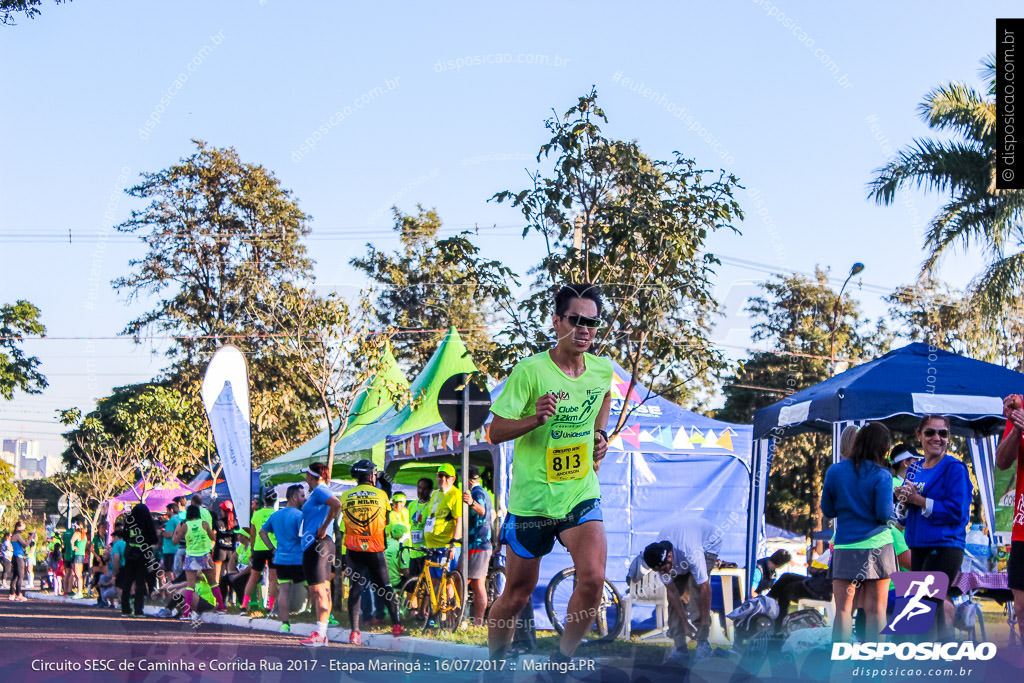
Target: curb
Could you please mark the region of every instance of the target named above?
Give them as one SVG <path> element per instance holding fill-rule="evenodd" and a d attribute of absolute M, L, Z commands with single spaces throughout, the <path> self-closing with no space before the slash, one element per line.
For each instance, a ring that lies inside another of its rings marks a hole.
<path fill-rule="evenodd" d="M 389 634 L 376 634 L 364 633 L 363 638 L 363 646 L 447 659 L 488 659 L 489 653 L 487 647 L 439 641 L 407 635 L 396 637 Z M 233 626 L 268 632 L 279 633 L 280 622 L 269 618 L 249 618 L 244 616 L 212 613 L 200 613 L 200 619 L 207 623 Z M 26 597 L 42 601 L 71 603 L 84 606 L 96 606 L 95 600 L 91 598 L 76 599 L 64 596 L 28 591 Z M 350 630 L 331 626 L 327 633 L 328 639 L 335 643 L 348 643 Z M 307 636 L 312 632 L 314 625 L 305 623 L 293 624 L 290 634 L 281 634 L 285 636 Z M 155 617 L 161 608 L 149 605 L 143 607 L 146 615 Z"/>

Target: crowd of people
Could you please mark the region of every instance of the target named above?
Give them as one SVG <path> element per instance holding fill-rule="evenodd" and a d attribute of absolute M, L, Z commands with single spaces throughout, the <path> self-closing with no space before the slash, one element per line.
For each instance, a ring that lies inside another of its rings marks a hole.
<path fill-rule="evenodd" d="M 463 570 L 473 602 L 471 621 L 483 625 L 487 601 L 485 582 L 494 549 L 506 546 L 506 586 L 486 619 L 492 658 L 506 657 L 517 621 L 536 588 L 540 562 L 558 540 L 572 555 L 575 577 L 566 623 L 552 661 L 568 663 L 594 620 L 604 580 L 607 550 L 597 473 L 608 446 L 611 362 L 588 353 L 601 322 L 602 296 L 594 285 L 564 285 L 554 297 L 555 347 L 518 362 L 491 410 L 490 442 L 515 441 L 507 514 L 499 523 L 476 466 L 463 473 L 463 491 L 451 464 L 439 465 L 435 479 L 420 479 L 414 501 L 392 488 L 369 459 L 350 467 L 357 485 L 338 497 L 330 490 L 327 466 L 318 462 L 301 471 L 307 486 L 291 485 L 277 511 L 273 497 L 254 501 L 249 529 L 240 529 L 230 500 L 208 509 L 199 496 L 170 503 L 159 523 L 143 503 L 117 519 L 107 546 L 107 529 L 99 525 L 91 540 L 81 519 L 59 538 L 47 539 L 46 584 L 54 591 L 81 597 L 88 583 L 96 590 L 98 604 L 120 603 L 121 613 L 138 615 L 151 592 L 169 600 L 167 610 L 187 620 L 206 608 L 224 612 L 228 598 L 247 610 L 254 604 L 278 612 L 282 631 L 290 631 L 294 584 L 304 585 L 316 626 L 303 645 L 325 646 L 332 617 L 333 582 L 343 576 L 348 584 L 347 611 L 353 643 L 361 643 L 361 624 L 381 624 L 386 612 L 394 635 L 402 635 L 397 592 L 406 579 L 423 575 L 426 561 Z M 804 597 L 835 600 L 834 640 L 848 643 L 854 636 L 854 613 L 859 614 L 861 639 L 879 640 L 894 603 L 890 577 L 905 570 L 940 572 L 953 584 L 962 563 L 973 488 L 966 465 L 949 453 L 950 419 L 926 414 L 914 431 L 922 454 L 906 443 L 894 447 L 889 429 L 879 422 L 846 429 L 841 436 L 842 459 L 827 469 L 821 495 L 821 513 L 834 520 L 830 548 L 814 561 L 809 576 L 779 572 L 792 558 L 784 549 L 758 560 L 752 576 L 753 594 L 768 596 L 781 607 L 780 621 L 792 603 Z M 707 656 L 711 593 L 709 577 L 721 551 L 722 530 L 699 518 L 680 518 L 665 527 L 633 564 L 660 575 L 670 604 L 669 633 L 680 653 L 694 637 L 698 653 Z M 13 581 L 10 600 L 21 600 L 21 578 L 32 571 L 35 541 L 21 523 L 3 537 L 3 575 Z M 1020 471 L 1024 466 L 1024 409 L 1018 396 L 1006 401 L 1007 429 L 996 457 L 999 468 L 1018 464 L 1018 499 L 1023 500 Z M 1009 583 L 1019 613 L 1024 613 L 1024 515 L 1014 523 Z M 937 638 L 951 638 L 954 611 L 948 597 L 936 598 Z M 469 547 L 456 551 L 465 524 Z M 269 585 L 265 600 L 255 594 L 265 581 Z"/>

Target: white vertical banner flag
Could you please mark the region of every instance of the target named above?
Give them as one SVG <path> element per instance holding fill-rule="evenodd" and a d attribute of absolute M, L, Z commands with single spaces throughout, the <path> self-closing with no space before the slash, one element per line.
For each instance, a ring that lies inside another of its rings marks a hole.
<path fill-rule="evenodd" d="M 247 528 L 250 522 L 251 480 L 252 467 L 249 394 L 247 368 L 243 354 L 235 346 L 227 345 L 219 349 L 211 360 L 204 377 L 201 393 L 223 470 L 240 528 Z"/>

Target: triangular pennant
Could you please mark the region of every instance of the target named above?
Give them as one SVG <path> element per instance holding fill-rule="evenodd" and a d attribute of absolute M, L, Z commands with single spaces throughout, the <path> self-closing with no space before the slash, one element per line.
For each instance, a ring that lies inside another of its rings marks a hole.
<path fill-rule="evenodd" d="M 698 428 L 694 427 L 691 428 L 690 443 L 698 445 L 704 443 L 704 437 L 702 432 Z"/>
<path fill-rule="evenodd" d="M 713 430 L 709 429 L 704 436 L 702 447 L 707 448 L 711 448 L 715 447 L 718 439 L 718 437 Z"/>
<path fill-rule="evenodd" d="M 688 434 L 685 427 L 680 427 L 673 440 L 671 446 L 677 450 L 684 450 L 692 448 Z"/>
<path fill-rule="evenodd" d="M 639 442 L 644 443 L 655 442 L 657 439 L 649 430 L 645 429 L 641 429 L 637 439 Z"/>
<path fill-rule="evenodd" d="M 733 450 L 732 437 L 731 430 L 725 430 L 720 437 L 717 442 L 717 446 L 728 451 L 732 452 Z"/>

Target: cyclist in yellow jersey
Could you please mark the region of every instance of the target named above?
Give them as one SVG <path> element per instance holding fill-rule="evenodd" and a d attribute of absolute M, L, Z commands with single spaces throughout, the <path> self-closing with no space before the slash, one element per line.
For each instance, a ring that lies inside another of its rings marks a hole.
<path fill-rule="evenodd" d="M 555 294 L 553 324 L 557 346 L 517 363 L 492 409 L 489 439 L 495 445 L 515 438 L 512 481 L 507 516 L 501 530 L 501 542 L 509 546 L 506 587 L 489 612 L 489 645 L 492 658 L 504 658 L 513 635 L 516 615 L 524 608 L 536 587 L 541 557 L 551 551 L 556 537 L 573 556 L 576 578 L 559 647 L 552 655 L 553 662 L 568 662 L 595 618 L 603 587 L 607 547 L 601 512 L 597 469 L 607 450 L 606 425 L 610 411 L 611 361 L 588 354 L 600 323 L 602 307 L 599 289 L 591 284 L 566 284 Z"/>
<path fill-rule="evenodd" d="M 360 605 L 363 589 L 378 590 L 377 596 L 385 600 L 392 623 L 392 633 L 396 636 L 401 635 L 403 630 L 399 622 L 397 595 L 391 588 L 384 553 L 386 546 L 385 529 L 389 522 L 390 506 L 386 494 L 375 486 L 375 468 L 372 461 L 363 459 L 353 464 L 350 470 L 358 485 L 340 496 L 341 510 L 345 530 L 344 541 L 346 552 L 345 573 L 349 580 L 348 611 L 351 625 L 350 644 L 361 644 L 360 623 Z"/>

